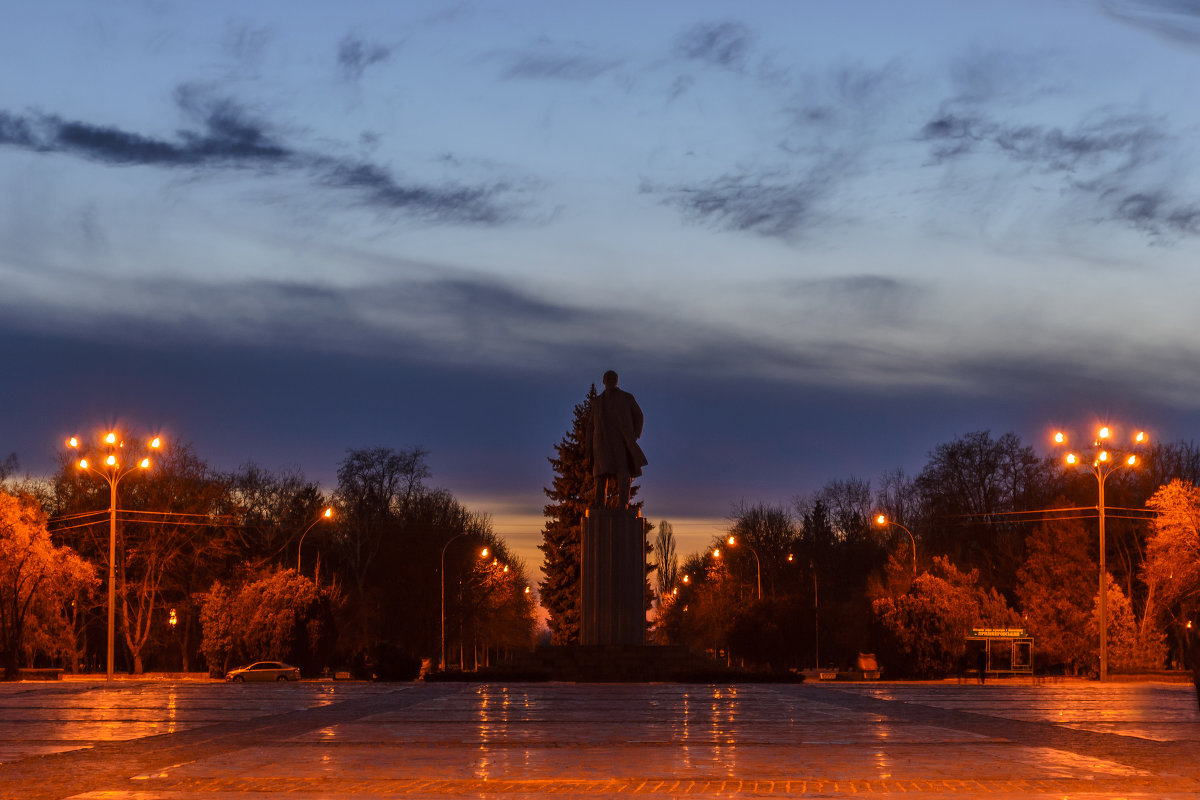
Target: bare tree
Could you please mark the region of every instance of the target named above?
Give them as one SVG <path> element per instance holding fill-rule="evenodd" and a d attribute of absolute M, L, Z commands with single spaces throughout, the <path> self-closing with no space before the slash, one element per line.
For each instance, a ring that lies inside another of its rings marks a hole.
<path fill-rule="evenodd" d="M 379 447 L 347 451 L 348 455 L 339 465 L 335 502 L 339 511 L 338 524 L 340 551 L 346 565 L 355 582 L 359 597 L 363 597 L 369 571 L 389 531 L 395 531 L 397 519 L 403 517 L 409 507 L 424 491 L 424 482 L 431 474 L 425 460 L 429 452 L 419 447 L 398 451 L 391 448 Z"/>
<path fill-rule="evenodd" d="M 664 520 L 659 523 L 653 547 L 656 576 L 656 587 L 660 605 L 664 597 L 674 588 L 678 575 L 678 562 L 673 527 L 669 521 Z"/>

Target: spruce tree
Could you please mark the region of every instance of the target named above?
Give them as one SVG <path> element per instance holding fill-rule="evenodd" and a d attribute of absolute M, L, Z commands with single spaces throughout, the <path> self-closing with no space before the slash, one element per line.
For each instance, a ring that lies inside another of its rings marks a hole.
<path fill-rule="evenodd" d="M 577 644 L 579 635 L 581 594 L 580 585 L 580 547 L 582 518 L 591 503 L 594 487 L 591 465 L 585 454 L 590 408 L 597 394 L 593 384 L 584 400 L 575 406 L 571 428 L 554 448 L 555 456 L 548 458 L 555 474 L 551 487 L 544 489 L 551 502 L 543 508 L 547 520 L 543 530 L 543 544 L 538 546 L 545 556 L 543 568 L 545 579 L 540 582 L 541 602 L 548 611 L 552 645 Z"/>

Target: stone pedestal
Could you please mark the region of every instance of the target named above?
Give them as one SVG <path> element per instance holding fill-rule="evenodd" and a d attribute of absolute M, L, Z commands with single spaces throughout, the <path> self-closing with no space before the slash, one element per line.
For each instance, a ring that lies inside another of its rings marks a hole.
<path fill-rule="evenodd" d="M 581 548 L 581 586 L 582 590 L 580 644 L 585 646 L 604 645 L 643 645 L 645 635 L 645 590 L 646 584 L 644 524 L 639 511 L 627 509 L 589 509 L 582 523 Z"/>

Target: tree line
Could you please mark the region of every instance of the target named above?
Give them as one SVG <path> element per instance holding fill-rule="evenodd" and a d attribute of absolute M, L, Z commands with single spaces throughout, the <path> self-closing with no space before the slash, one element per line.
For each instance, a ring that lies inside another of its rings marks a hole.
<path fill-rule="evenodd" d="M 450 665 L 470 667 L 533 644 L 534 606 L 524 565 L 495 533 L 488 516 L 469 510 L 446 490 L 431 487 L 426 450 L 379 447 L 349 450 L 338 466 L 336 488 L 328 495 L 298 469 L 271 471 L 250 463 L 228 472 L 213 469 L 186 443 L 175 443 L 155 455 L 153 467 L 121 479 L 116 544 L 116 662 L 127 672 L 205 670 L 217 676 L 236 664 L 256 660 L 286 660 L 311 676 L 331 669 L 384 678 L 413 677 L 423 660 Z M 110 487 L 64 455 L 58 471 L 48 480 L 17 479 L 14 456 L 0 464 L 0 649 L 7 678 L 23 666 L 59 665 L 71 670 L 102 670 L 105 661 Z"/>
<path fill-rule="evenodd" d="M 873 482 L 856 478 L 830 481 L 820 490 L 796 497 L 792 505 L 742 504 L 733 510 L 728 534 L 715 537 L 707 549 L 676 562 L 669 523 L 660 524 L 654 546 L 658 613 L 653 635 L 660 642 L 685 644 L 745 662 L 783 667 L 851 666 L 861 651 L 875 652 L 892 676 L 939 677 L 961 668 L 971 627 L 1025 627 L 1035 638 L 1035 667 L 1074 675 L 1098 672 L 1098 619 L 1099 577 L 1096 476 L 1052 456 L 1040 457 L 1013 432 L 996 437 L 982 430 L 934 447 L 924 468 L 914 477 L 895 470 Z M 1193 632 L 1200 621 L 1200 447 L 1185 442 L 1147 446 L 1137 467 L 1114 471 L 1106 481 L 1108 664 L 1116 671 L 1151 670 L 1200 663 Z"/>
<path fill-rule="evenodd" d="M 873 482 L 855 477 L 834 480 L 788 504 L 740 503 L 732 511 L 729 527 L 702 552 L 679 558 L 670 521 L 659 522 L 648 559 L 655 609 L 651 639 L 751 664 L 798 668 L 853 665 L 861 651 L 875 652 L 890 674 L 923 677 L 943 676 L 962 664 L 972 627 L 1025 627 L 1034 637 L 1037 668 L 1084 675 L 1098 671 L 1098 596 L 1097 477 L 1052 456 L 1041 457 L 1016 434 L 977 431 L 936 446 L 918 475 L 891 470 Z M 1187 662 L 1200 596 L 1200 447 L 1181 442 L 1145 446 L 1137 468 L 1116 470 L 1107 480 L 1106 589 L 1109 663 L 1116 670 L 1155 669 Z M 594 388 L 575 408 L 571 424 L 549 460 L 554 472 L 540 548 L 545 556 L 541 594 L 555 645 L 578 641 L 580 524 L 594 491 L 583 442 Z"/>

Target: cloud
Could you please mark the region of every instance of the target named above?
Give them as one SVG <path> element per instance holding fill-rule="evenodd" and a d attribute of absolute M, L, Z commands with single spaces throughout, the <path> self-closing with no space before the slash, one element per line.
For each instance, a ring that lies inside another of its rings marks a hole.
<path fill-rule="evenodd" d="M 686 59 L 704 62 L 725 69 L 736 71 L 744 71 L 755 37 L 744 24 L 729 21 L 717 23 L 698 23 L 679 37 L 676 47 L 677 52 Z"/>
<path fill-rule="evenodd" d="M 354 190 L 363 204 L 380 209 L 409 211 L 421 216 L 443 221 L 492 224 L 510 220 L 515 216 L 516 205 L 500 203 L 501 197 L 509 193 L 510 185 L 504 182 L 481 186 L 465 187 L 451 184 L 439 186 L 400 183 L 390 172 L 373 164 L 333 159 L 321 159 L 318 179 L 325 186 Z"/>
<path fill-rule="evenodd" d="M 1168 234 L 1196 236 L 1200 234 L 1200 203 L 1182 203 L 1165 191 L 1125 192 L 1115 190 L 1115 194 L 1107 196 L 1113 211 L 1113 217 L 1155 237 L 1162 237 Z"/>
<path fill-rule="evenodd" d="M 1166 139 L 1158 120 L 1132 116 L 1108 116 L 1069 132 L 1057 127 L 998 123 L 980 114 L 959 114 L 951 112 L 939 115 L 923 125 L 917 139 L 932 143 L 935 160 L 943 161 L 969 154 L 982 145 L 990 145 L 994 151 L 1047 172 L 1074 172 L 1083 167 L 1102 164 L 1111 158 L 1118 161 L 1114 168 L 1129 169 L 1153 159 L 1157 149 Z"/>
<path fill-rule="evenodd" d="M 1200 4 L 1194 0 L 1101 0 L 1100 5 L 1103 10 L 1115 19 L 1153 32 L 1165 38 L 1191 45 L 1200 44 Z"/>
<path fill-rule="evenodd" d="M 1119 222 L 1158 239 L 1200 234 L 1200 204 L 1179 199 L 1171 185 L 1178 176 L 1156 170 L 1177 148 L 1177 143 L 1165 128 L 1162 119 L 1136 115 L 1107 115 L 1069 130 L 1051 126 L 999 122 L 980 112 L 945 110 L 927 122 L 915 138 L 930 145 L 931 164 L 943 165 L 980 153 L 1000 157 L 1040 173 L 1063 175 L 1063 189 L 1077 199 L 1086 198 L 1096 206 L 1093 216 L 1099 221 Z"/>
<path fill-rule="evenodd" d="M 369 42 L 355 34 L 348 34 L 339 42 L 337 54 L 337 62 L 339 71 L 343 77 L 349 80 L 357 80 L 361 78 L 366 68 L 372 65 L 386 61 L 391 55 L 391 49 L 383 45 Z"/>
<path fill-rule="evenodd" d="M 759 330 L 678 309 L 621 304 L 617 306 L 557 297 L 506 279 L 441 266 L 437 272 L 396 260 L 392 272 L 408 270 L 412 276 L 350 286 L 290 280 L 207 281 L 170 276 L 117 276 L 73 267 L 71 292 L 21 293 L 28 282 L 5 282 L 10 290 L 0 296 L 0 317 L 4 327 L 106 346 L 119 345 L 163 350 L 228 347 L 256 353 L 345 355 L 394 365 L 422 364 L 441 369 L 528 370 L 550 375 L 578 369 L 580 364 L 625 364 L 631 372 L 718 377 L 720 381 L 771 380 L 795 386 L 819 386 L 868 391 L 938 390 L 981 396 L 1004 389 L 1011 378 L 999 365 L 1026 371 L 1034 388 L 1040 376 L 1058 381 L 1109 376 L 1118 368 L 1157 392 L 1181 395 L 1200 386 L 1196 376 L 1172 368 L 1159 342 L 1133 342 L 1120 333 L 1068 332 L 1046 320 L 1030 322 L 1020 335 L 995 338 L 987 325 L 978 330 L 923 306 L 928 294 L 924 287 L 872 273 L 796 282 L 790 289 L 808 292 L 806 304 L 773 289 L 787 315 Z M 1170 354 L 1176 364 L 1194 361 L 1194 345 L 1184 342 Z M 836 305 L 849 313 L 809 313 L 825 304 Z M 863 325 L 865 318 L 879 313 L 884 327 Z M 1043 351 L 1048 340 L 1057 342 L 1052 354 Z"/>
<path fill-rule="evenodd" d="M 25 149 L 36 150 L 40 149 L 38 136 L 30 119 L 23 117 L 19 117 L 4 111 L 0 111 L 0 145 L 16 146 Z"/>
<path fill-rule="evenodd" d="M 189 83 L 176 90 L 178 108 L 196 125 L 177 132 L 173 139 L 149 136 L 111 126 L 64 119 L 54 114 L 32 113 L 20 116 L 0 109 L 0 144 L 41 153 L 70 155 L 113 166 L 142 166 L 196 170 L 247 169 L 268 172 L 289 171 L 307 176 L 320 185 L 349 192 L 355 197 L 354 204 L 386 211 L 399 211 L 436 222 L 480 224 L 494 224 L 514 218 L 521 205 L 514 197 L 516 187 L 509 181 L 494 181 L 472 186 L 452 184 L 431 185 L 403 182 L 382 165 L 300 149 L 286 144 L 277 132 L 231 99 L 215 95 L 204 87 Z"/>
<path fill-rule="evenodd" d="M 577 82 L 586 82 L 614 69 L 622 63 L 619 59 L 600 59 L 584 53 L 561 51 L 547 42 L 542 42 L 523 52 L 512 55 L 504 74 L 504 78 L 527 80 L 557 80 Z"/>
<path fill-rule="evenodd" d="M 770 174 L 753 174 L 749 173 L 725 175 L 700 184 L 659 187 L 649 183 L 643 184 L 642 191 L 662 196 L 664 202 L 679 209 L 687 220 L 721 230 L 752 233 L 766 237 L 789 238 L 813 227 L 827 216 L 818 205 L 829 197 L 833 182 L 833 169 L 830 161 L 811 169 L 805 177 L 795 177 L 786 173 Z"/>
<path fill-rule="evenodd" d="M 0 110 L 0 143 L 40 152 L 69 154 L 111 165 L 146 165 L 170 167 L 236 166 L 267 166 L 294 158 L 295 153 L 277 141 L 262 124 L 250 118 L 243 109 L 227 99 L 214 99 L 194 87 L 184 86 L 177 91 L 177 101 L 186 114 L 199 122 L 199 130 L 181 130 L 174 141 L 151 137 L 109 126 L 64 119 L 54 114 L 31 114 L 19 117 Z"/>

